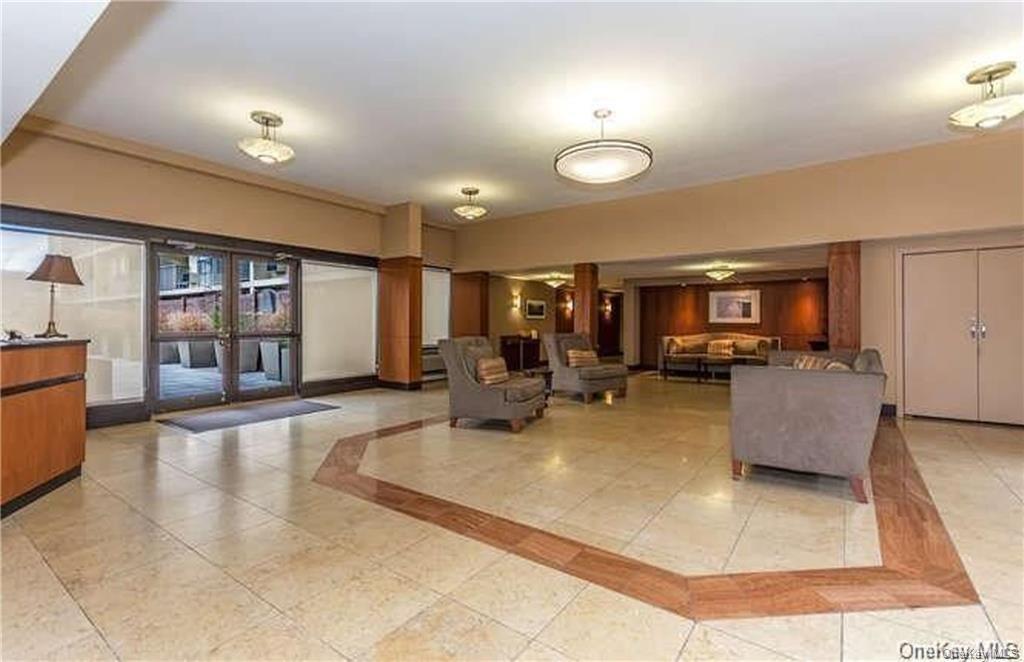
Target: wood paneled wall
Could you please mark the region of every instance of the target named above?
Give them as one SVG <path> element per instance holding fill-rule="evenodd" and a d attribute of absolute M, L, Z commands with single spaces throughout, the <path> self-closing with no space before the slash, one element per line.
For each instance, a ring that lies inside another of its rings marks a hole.
<path fill-rule="evenodd" d="M 692 284 L 685 287 L 675 285 L 639 287 L 641 362 L 647 368 L 657 364 L 657 338 L 666 335 L 693 334 L 714 331 L 724 331 L 781 337 L 783 349 L 809 349 L 808 341 L 828 338 L 828 283 L 826 279 L 818 279 L 726 284 Z M 730 324 L 712 324 L 708 322 L 708 292 L 715 290 L 738 290 L 758 288 L 761 292 L 761 323 L 756 325 Z"/>
<path fill-rule="evenodd" d="M 600 290 L 598 297 L 599 302 L 598 311 L 598 351 L 603 356 L 622 354 L 622 336 L 623 298 L 622 293 Z M 556 291 L 555 302 L 556 333 L 574 333 L 575 305 L 575 291 L 571 288 L 560 288 Z M 606 314 L 604 305 L 606 301 L 611 301 L 611 312 Z"/>
<path fill-rule="evenodd" d="M 383 382 L 407 386 L 417 386 L 422 380 L 422 258 L 408 256 L 380 260 L 378 273 L 379 311 L 378 333 L 379 341 L 379 377 Z"/>
<path fill-rule="evenodd" d="M 453 337 L 472 335 L 477 336 L 489 336 L 489 272 L 477 271 L 478 272 L 458 273 L 452 275 L 452 331 Z"/>

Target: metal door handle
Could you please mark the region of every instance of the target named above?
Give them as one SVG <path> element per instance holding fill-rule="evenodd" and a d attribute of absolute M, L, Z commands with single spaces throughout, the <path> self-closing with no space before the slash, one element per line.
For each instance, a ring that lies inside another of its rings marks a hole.
<path fill-rule="evenodd" d="M 972 340 L 976 340 L 978 336 L 978 321 L 973 317 L 968 320 L 969 323 L 968 326 L 969 335 Z"/>
<path fill-rule="evenodd" d="M 987 328 L 984 322 L 982 320 L 979 324 L 979 333 L 981 339 L 985 339 L 987 332 Z"/>

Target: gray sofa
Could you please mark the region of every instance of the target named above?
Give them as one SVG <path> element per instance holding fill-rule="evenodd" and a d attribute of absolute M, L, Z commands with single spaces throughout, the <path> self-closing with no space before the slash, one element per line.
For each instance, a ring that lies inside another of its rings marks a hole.
<path fill-rule="evenodd" d="M 593 349 L 587 336 L 583 334 L 569 333 L 549 333 L 542 336 L 550 368 L 552 372 L 552 390 L 556 392 L 565 392 L 582 395 L 584 402 L 591 402 L 595 393 L 614 391 L 621 397 L 626 396 L 628 369 L 623 363 L 602 363 L 598 365 L 572 368 L 568 366 L 566 352 L 570 349 Z"/>
<path fill-rule="evenodd" d="M 878 350 L 866 349 L 860 352 L 770 352 L 767 366 L 736 365 L 732 369 L 731 396 L 731 437 L 734 480 L 742 477 L 745 465 L 761 465 L 848 478 L 857 501 L 867 502 L 866 482 L 869 476 L 868 463 L 879 419 L 886 377 Z M 801 354 L 824 355 L 851 365 L 852 370 L 799 370 L 791 367 L 793 360 Z"/>
<path fill-rule="evenodd" d="M 483 385 L 476 379 L 476 366 L 478 358 L 490 358 L 495 354 L 488 338 L 474 336 L 439 340 L 438 348 L 443 359 L 448 377 L 450 426 L 456 427 L 460 418 L 493 419 L 508 421 L 513 432 L 519 432 L 528 417 L 542 418 L 546 405 L 545 383 L 542 377 L 531 378 L 515 376 L 505 383 L 494 385 Z"/>

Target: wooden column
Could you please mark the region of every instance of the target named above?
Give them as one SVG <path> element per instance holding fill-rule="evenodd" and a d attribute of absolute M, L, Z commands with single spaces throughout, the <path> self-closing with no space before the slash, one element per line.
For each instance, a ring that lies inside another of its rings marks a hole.
<path fill-rule="evenodd" d="M 832 243 L 828 248 L 828 329 L 829 345 L 831 349 L 860 349 L 860 241 Z"/>
<path fill-rule="evenodd" d="M 452 274 L 452 337 L 467 336 L 488 336 L 489 330 L 489 273 L 481 271 Z"/>
<path fill-rule="evenodd" d="M 407 256 L 383 259 L 379 263 L 378 281 L 379 323 L 379 366 L 378 375 L 382 385 L 400 388 L 414 389 L 420 387 L 422 374 L 422 258 Z"/>
<path fill-rule="evenodd" d="M 581 263 L 574 265 L 574 332 L 588 335 L 593 346 L 597 348 L 599 326 L 598 269 L 597 265 L 592 263 Z"/>

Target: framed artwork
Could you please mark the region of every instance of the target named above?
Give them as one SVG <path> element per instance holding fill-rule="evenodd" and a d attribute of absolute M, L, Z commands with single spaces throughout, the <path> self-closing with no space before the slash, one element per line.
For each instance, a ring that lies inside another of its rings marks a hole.
<path fill-rule="evenodd" d="M 525 303 L 525 310 L 524 317 L 527 319 L 546 319 L 546 302 L 543 300 L 535 300 L 527 299 Z"/>
<path fill-rule="evenodd" d="M 761 316 L 760 303 L 760 290 L 722 290 L 709 292 L 709 322 L 721 324 L 759 324 Z"/>

